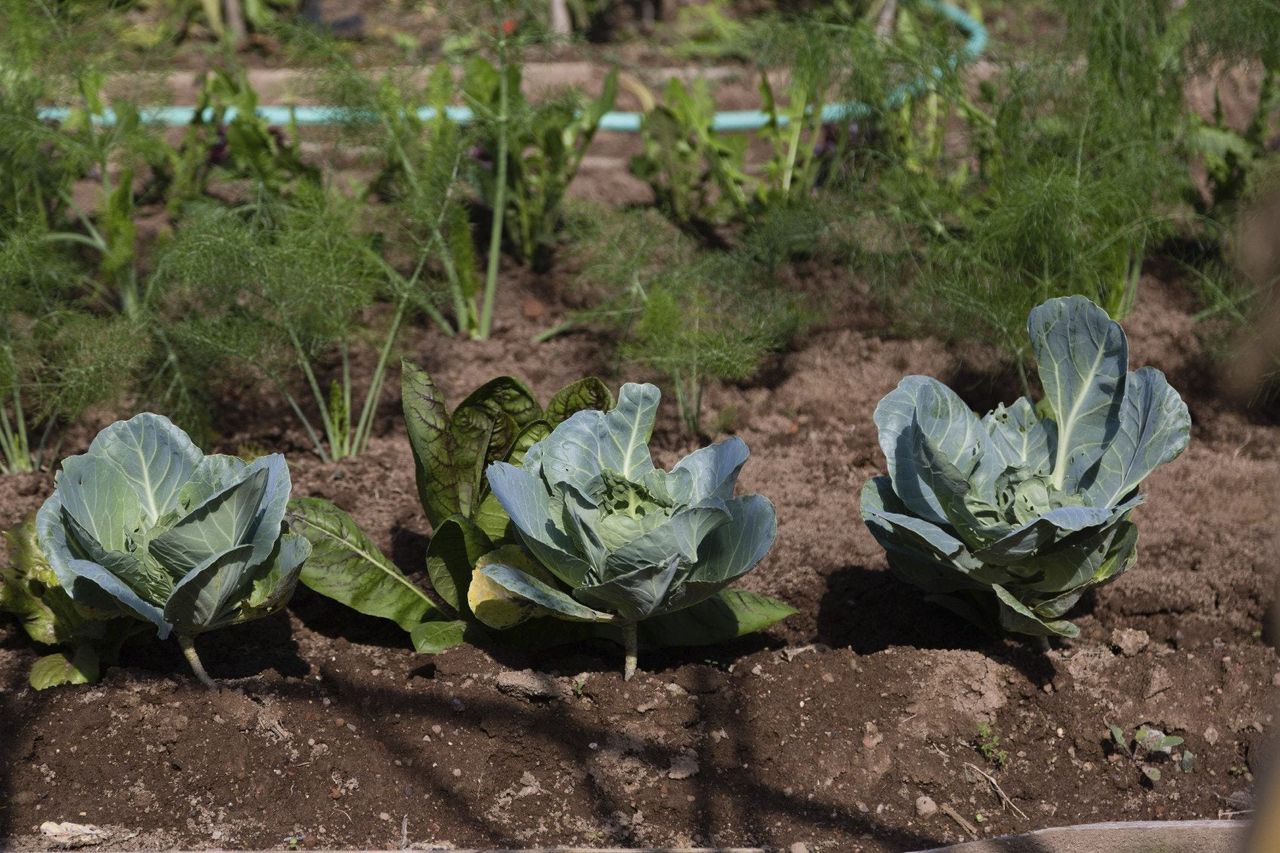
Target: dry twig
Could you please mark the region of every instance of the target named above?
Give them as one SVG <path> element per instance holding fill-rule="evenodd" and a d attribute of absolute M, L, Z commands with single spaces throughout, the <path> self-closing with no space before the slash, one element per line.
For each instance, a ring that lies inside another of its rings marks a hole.
<path fill-rule="evenodd" d="M 995 791 L 1004 806 L 1011 808 L 1016 814 L 1024 820 L 1029 820 L 1028 816 L 1017 806 L 1011 800 L 992 776 L 970 762 L 965 762 L 964 765 L 967 769 L 971 769 L 987 781 Z"/>

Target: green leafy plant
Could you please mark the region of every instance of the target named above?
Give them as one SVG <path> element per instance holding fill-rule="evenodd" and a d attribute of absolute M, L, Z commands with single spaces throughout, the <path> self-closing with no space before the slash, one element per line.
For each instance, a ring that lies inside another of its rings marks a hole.
<path fill-rule="evenodd" d="M 155 279 L 197 293 L 204 310 L 193 323 L 172 333 L 180 343 L 209 363 L 246 368 L 265 376 L 289 405 L 311 442 L 316 455 L 329 462 L 362 453 L 369 439 L 388 364 L 398 337 L 413 308 L 422 304 L 422 263 L 407 280 L 389 268 L 373 240 L 359 233 L 357 206 L 332 191 L 301 184 L 289 200 L 270 199 L 246 212 L 211 206 L 196 212 L 159 259 Z M 352 350 L 365 330 L 366 315 L 380 295 L 389 301 L 391 317 L 375 341 L 377 356 L 358 406 L 356 402 L 358 378 L 352 370 Z M 306 388 L 300 398 L 294 379 Z"/>
<path fill-rule="evenodd" d="M 204 195 L 214 173 L 220 170 L 229 177 L 251 179 L 258 194 L 281 195 L 295 179 L 318 180 L 318 170 L 303 161 L 298 143 L 296 127 L 290 128 L 290 134 L 272 126 L 257 114 L 258 98 L 243 67 L 232 70 L 220 69 L 205 73 L 192 118 L 185 131 L 183 140 L 172 156 L 172 173 L 168 195 L 170 210 L 176 213 L 182 203 Z"/>
<path fill-rule="evenodd" d="M 193 640 L 199 634 L 270 615 L 286 605 L 311 546 L 304 537 L 288 531 L 283 521 L 291 485 L 285 458 L 277 453 L 248 463 L 235 457 L 203 454 L 183 431 L 161 416 L 145 413 L 107 427 L 95 438 L 87 453 L 64 459 L 53 493 L 38 512 L 36 522 L 39 543 L 62 587 L 75 604 L 112 616 L 124 616 L 153 626 L 161 640 L 174 635 L 198 679 L 210 688 L 216 686 L 201 664 Z"/>
<path fill-rule="evenodd" d="M 1128 516 L 1143 499 L 1137 487 L 1152 470 L 1178 456 L 1189 442 L 1190 418 L 1185 404 L 1157 369 L 1146 367 L 1128 373 L 1127 343 L 1121 326 L 1083 296 L 1050 300 L 1031 312 L 1027 327 L 1046 396 L 1039 407 L 1023 397 L 980 418 L 948 387 L 929 377 L 909 376 L 876 407 L 875 419 L 890 475 L 871 479 L 862 490 L 861 515 L 886 554 L 896 575 L 925 591 L 926 597 L 981 625 L 995 625 L 1006 631 L 1039 636 L 1076 636 L 1079 630 L 1063 617 L 1086 591 L 1116 578 L 1136 560 L 1137 528 Z"/>
<path fill-rule="evenodd" d="M 506 136 L 507 156 L 504 222 L 508 240 L 521 261 L 545 269 L 561 224 L 563 199 L 606 112 L 612 108 L 616 97 L 618 76 L 616 68 L 606 75 L 600 97 L 585 103 L 580 96 L 568 94 L 531 105 L 521 92 L 521 66 L 514 62 L 507 63 L 504 104 L 504 83 L 499 69 L 478 55 L 467 61 L 462 88 L 469 104 L 483 116 L 479 161 L 472 169 L 482 197 L 496 210 L 498 194 L 491 156 L 501 146 L 500 136 Z M 506 109 L 507 120 L 500 123 L 496 118 Z"/>
<path fill-rule="evenodd" d="M 1008 752 L 1002 746 L 1002 739 L 989 724 L 984 722 L 977 725 L 977 749 L 986 761 L 1000 768 L 1004 767 L 1008 761 Z"/>
<path fill-rule="evenodd" d="M 793 249 L 789 236 L 772 231 L 747 231 L 738 247 L 730 251 L 700 251 L 695 243 L 652 211 L 593 215 L 593 226 L 577 240 L 583 280 L 590 283 L 590 305 L 539 336 L 540 341 L 582 325 L 605 329 L 616 339 L 621 359 L 659 373 L 675 398 L 682 425 L 692 434 L 702 434 L 703 391 L 709 381 L 743 381 L 755 373 L 769 354 L 781 349 L 805 328 L 809 318 L 801 300 L 776 274 L 780 256 Z M 811 230 L 802 237 L 807 246 L 817 241 Z"/>
<path fill-rule="evenodd" d="M 316 96 L 340 106 L 350 119 L 340 129 L 353 144 L 377 150 L 376 173 L 365 192 L 385 205 L 387 242 L 409 256 L 410 275 L 403 274 L 393 256 L 383 261 L 383 270 L 400 291 L 420 290 L 433 261 L 447 286 L 452 319 L 447 317 L 426 293 L 419 301 L 422 309 L 445 334 L 479 335 L 482 292 L 462 178 L 473 132 L 452 120 L 447 113 L 456 88 L 451 67 L 443 63 L 433 68 L 425 84 L 392 72 L 372 79 L 329 43 L 315 39 L 294 38 L 301 45 L 311 47 L 302 60 L 321 64 L 327 70 L 318 77 Z"/>
<path fill-rule="evenodd" d="M 581 379 L 560 390 L 543 408 L 524 384 L 512 377 L 499 377 L 479 387 L 450 412 L 440 391 L 426 372 L 407 362 L 402 364 L 402 396 L 421 503 L 433 530 L 426 565 L 432 588 L 442 607 L 380 554 L 345 513 L 323 500 L 295 499 L 292 510 L 299 529 L 312 541 L 315 551 L 301 578 L 308 587 L 368 614 L 391 619 L 409 632 L 418 652 L 435 653 L 468 639 L 484 640 L 486 633 L 472 616 L 468 598 L 474 565 L 480 558 L 509 540 L 507 518 L 482 476 L 487 464 L 521 459 L 527 448 L 572 414 L 585 408 L 611 408 L 613 396 L 597 378 Z"/>
<path fill-rule="evenodd" d="M 688 86 L 675 77 L 667 85 L 661 102 L 645 113 L 641 130 L 643 151 L 631 159 L 630 172 L 649 184 L 660 209 L 680 226 L 706 227 L 720 224 L 745 215 L 750 205 L 750 179 L 745 169 L 745 153 L 751 137 L 718 133 L 713 128 L 716 106 L 706 82 L 700 79 Z"/>
<path fill-rule="evenodd" d="M 40 645 L 62 649 L 41 657 L 33 663 L 28 679 L 35 690 L 68 684 L 83 684 L 98 681 L 102 665 L 114 663 L 123 641 L 147 629 L 135 620 L 104 614 L 78 604 L 69 597 L 38 544 L 34 518 L 30 518 L 6 534 L 10 564 L 0 569 L 0 610 L 16 616 L 31 639 Z"/>
<path fill-rule="evenodd" d="M 169 0 L 179 7 L 179 13 L 189 20 L 199 15 L 212 32 L 220 38 L 238 44 L 244 40 L 250 29 L 261 31 L 276 23 L 281 13 L 296 10 L 299 0 L 198 0 Z"/>
<path fill-rule="evenodd" d="M 1108 729 L 1112 742 L 1118 753 L 1128 759 L 1140 772 L 1145 780 L 1151 783 L 1159 782 L 1163 775 L 1157 763 L 1170 761 L 1174 748 L 1185 743 L 1182 737 L 1170 735 L 1148 725 L 1140 726 L 1131 737 L 1118 725 L 1107 723 Z M 1184 772 L 1190 772 L 1194 765 L 1194 756 L 1184 749 L 1177 762 Z"/>
<path fill-rule="evenodd" d="M 749 453 L 737 437 L 692 453 L 668 472 L 654 467 L 648 449 L 660 395 L 656 386 L 629 384 L 622 387 L 617 406 L 610 412 L 586 411 L 573 416 L 527 450 L 521 463 L 495 462 L 486 471 L 491 490 L 534 559 L 523 559 L 521 552 L 499 551 L 475 567 L 493 585 L 504 606 L 493 613 L 472 609 L 494 628 L 505 628 L 536 615 L 618 627 L 625 652 L 624 677 L 629 679 L 637 669 L 638 625 L 652 618 L 677 613 L 709 600 L 758 564 L 773 544 L 776 522 L 772 503 L 760 495 L 734 496 L 737 476 Z M 770 601 L 775 619 L 787 615 L 789 607 Z"/>

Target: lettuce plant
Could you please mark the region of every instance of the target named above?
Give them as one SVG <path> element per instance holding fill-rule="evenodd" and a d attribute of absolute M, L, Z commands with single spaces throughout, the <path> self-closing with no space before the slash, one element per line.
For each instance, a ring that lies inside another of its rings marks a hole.
<path fill-rule="evenodd" d="M 1190 419 L 1187 407 L 1159 370 L 1148 367 L 1129 372 L 1125 332 L 1100 308 L 1082 296 L 1051 299 L 1032 310 L 1027 325 L 1045 396 L 1038 407 L 1023 397 L 980 418 L 948 387 L 927 376 L 908 376 L 878 404 L 874 417 L 890 474 L 868 481 L 861 495 L 861 515 L 875 538 L 886 549 L 891 570 L 927 593 L 926 597 L 981 625 L 993 622 L 1006 631 L 1039 636 L 1076 636 L 1079 630 L 1063 616 L 1087 590 L 1113 580 L 1136 560 L 1137 528 L 1128 516 L 1144 500 L 1137 487 L 1152 470 L 1180 455 L 1189 441 Z"/>
<path fill-rule="evenodd" d="M 611 412 L 586 411 L 575 414 L 527 450 L 520 465 L 497 461 L 486 470 L 490 489 L 518 531 L 519 539 L 541 566 L 495 554 L 475 571 L 506 593 L 513 604 L 523 601 L 526 614 L 548 615 L 565 620 L 618 626 L 625 649 L 625 678 L 633 676 L 636 666 L 639 622 L 699 604 L 757 565 L 773 545 L 777 525 L 772 502 L 760 495 L 733 496 L 737 477 L 749 454 L 746 445 L 735 437 L 691 453 L 668 472 L 654 467 L 648 448 L 661 392 L 653 385 L 627 384 L 622 387 L 617 405 Z M 504 613 L 495 627 L 504 627 L 510 613 Z M 477 610 L 478 618 L 495 618 Z"/>
<path fill-rule="evenodd" d="M 107 616 L 125 616 L 153 625 L 161 639 L 174 635 L 196 675 L 206 686 L 215 686 L 201 664 L 194 645 L 195 635 L 271 614 L 286 605 L 311 548 L 306 538 L 286 530 L 283 521 L 292 484 L 284 457 L 276 453 L 248 463 L 230 455 L 204 455 L 184 432 L 162 416 L 145 412 L 100 431 L 86 453 L 64 459 L 54 492 L 38 511 L 36 523 L 39 543 L 63 589 L 74 603 Z"/>

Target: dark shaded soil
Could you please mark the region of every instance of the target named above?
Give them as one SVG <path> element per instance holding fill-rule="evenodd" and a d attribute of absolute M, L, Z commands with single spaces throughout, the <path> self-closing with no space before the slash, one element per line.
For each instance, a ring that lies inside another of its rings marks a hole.
<path fill-rule="evenodd" d="M 113 848 L 572 844 L 808 846 L 809 850 L 907 850 L 968 837 L 945 812 L 918 815 L 915 800 L 924 794 L 992 835 L 1073 822 L 1218 816 L 1247 810 L 1272 719 L 1280 666 L 1263 628 L 1273 592 L 1280 431 L 1221 400 L 1179 291 L 1149 279 L 1129 326 L 1134 363 L 1163 367 L 1190 402 L 1196 428 L 1188 454 L 1150 479 L 1139 565 L 1084 604 L 1077 618 L 1083 636 L 1044 655 L 1030 646 L 987 638 L 888 577 L 882 553 L 858 520 L 855 496 L 863 480 L 883 469 L 870 414 L 903 372 L 927 372 L 953 383 L 977 407 L 1016 394 L 982 350 L 953 351 L 933 341 L 886 338 L 883 319 L 855 281 L 826 272 L 838 297 L 827 321 L 755 383 L 711 390 L 707 422 L 732 424 L 754 451 L 741 483 L 774 499 L 780 518 L 779 545 L 745 584 L 794 603 L 800 613 L 766 635 L 721 648 L 641 656 L 645 673 L 624 684 L 618 649 L 589 646 L 533 655 L 463 648 L 432 659 L 414 654 L 400 630 L 301 591 L 287 614 L 202 639 L 205 664 L 227 689 L 211 694 L 193 680 L 175 647 L 151 642 L 132 647 L 99 685 L 35 693 L 26 686 L 26 670 L 38 654 L 15 625 L 0 625 L 0 847 L 43 848 L 42 821 L 71 821 L 104 827 Z M 220 450 L 251 444 L 289 451 L 298 494 L 327 496 L 347 509 L 406 572 L 420 573 L 429 528 L 416 502 L 411 460 L 392 381 L 372 449 L 359 459 L 331 466 L 314 461 L 287 415 L 232 398 L 225 416 L 245 426 L 222 437 Z M 494 341 L 465 343 L 416 329 L 404 354 L 430 369 L 454 400 L 495 373 L 515 372 L 544 395 L 585 372 L 612 375 L 605 346 L 590 335 L 569 335 L 535 348 L 525 341 L 560 314 L 552 283 L 511 279 Z M 1106 748 L 1106 723 L 1176 731 L 1196 757 L 1193 773 L 1167 766 L 1154 787 Z M 16 523 L 46 496 L 49 478 L 32 474 L 0 480 L 0 525 Z M 690 447 L 665 409 L 656 441 L 665 464 Z M 1000 738 L 1004 765 L 976 748 L 983 722 Z M 1006 806 L 978 770 L 991 775 L 1010 800 Z"/>

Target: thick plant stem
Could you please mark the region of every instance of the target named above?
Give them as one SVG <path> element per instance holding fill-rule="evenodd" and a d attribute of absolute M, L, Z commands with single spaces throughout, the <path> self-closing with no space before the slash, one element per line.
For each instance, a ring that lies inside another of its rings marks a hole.
<path fill-rule="evenodd" d="M 629 681 L 635 675 L 638 659 L 638 631 L 636 623 L 629 623 L 622 627 L 625 654 L 624 673 L 624 680 Z"/>
<path fill-rule="evenodd" d="M 499 111 L 496 118 L 498 131 L 498 145 L 490 243 L 488 253 L 485 288 L 478 327 L 473 336 L 481 340 L 488 340 L 491 329 L 499 268 L 506 202 L 509 137 L 509 98 L 508 49 L 507 40 L 504 34 L 498 41 L 499 63 Z"/>
<path fill-rule="evenodd" d="M 209 689 L 218 689 L 218 685 L 207 673 L 196 651 L 193 637 L 182 635 L 175 635 L 184 655 L 196 677 Z"/>

